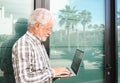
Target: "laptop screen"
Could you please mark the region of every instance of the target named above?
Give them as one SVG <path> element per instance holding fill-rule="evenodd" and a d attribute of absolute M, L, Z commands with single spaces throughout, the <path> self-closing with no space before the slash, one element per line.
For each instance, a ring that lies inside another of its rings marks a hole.
<path fill-rule="evenodd" d="M 75 74 L 77 75 L 81 62 L 82 64 L 83 55 L 84 57 L 84 52 L 78 49 L 76 49 L 75 55 L 74 55 L 71 67 Z"/>

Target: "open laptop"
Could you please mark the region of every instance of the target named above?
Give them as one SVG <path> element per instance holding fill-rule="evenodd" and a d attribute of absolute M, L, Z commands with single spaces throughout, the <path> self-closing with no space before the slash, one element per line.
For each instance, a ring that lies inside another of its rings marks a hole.
<path fill-rule="evenodd" d="M 81 64 L 83 59 L 84 53 L 82 50 L 76 49 L 76 51 L 74 55 L 73 60 L 71 66 L 72 67 L 67 67 L 67 68 L 70 72 L 71 73 L 70 76 L 76 76 L 77 75 Z M 58 75 L 57 78 L 61 77 L 60 78 L 62 77 L 66 77 L 66 74 L 60 74 L 62 75 Z"/>

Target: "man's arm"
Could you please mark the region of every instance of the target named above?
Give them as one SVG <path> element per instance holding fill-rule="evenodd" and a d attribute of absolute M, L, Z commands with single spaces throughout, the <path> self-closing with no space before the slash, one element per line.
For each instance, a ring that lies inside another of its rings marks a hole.
<path fill-rule="evenodd" d="M 13 61 L 13 66 L 15 75 L 17 78 L 19 80 L 24 83 L 32 83 L 30 82 L 35 83 L 39 83 L 37 82 L 43 83 L 48 80 L 53 77 L 53 73 L 51 69 L 41 69 L 43 68 L 36 70 L 34 70 L 33 66 L 34 68 L 34 65 L 29 63 L 33 60 L 32 57 L 33 59 L 32 55 L 33 56 L 31 51 L 29 45 L 21 45 L 18 43 L 17 45 L 13 47 L 12 57 Z"/>

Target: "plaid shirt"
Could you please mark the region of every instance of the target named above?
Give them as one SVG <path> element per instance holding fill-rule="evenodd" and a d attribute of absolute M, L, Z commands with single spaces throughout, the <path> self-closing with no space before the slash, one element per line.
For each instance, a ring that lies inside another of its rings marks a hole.
<path fill-rule="evenodd" d="M 25 35 L 20 38 L 14 45 L 12 49 L 12 59 L 14 72 L 16 83 L 52 83 L 52 81 L 53 73 L 51 68 L 49 59 L 44 46 L 43 43 L 42 45 L 40 39 L 32 34 L 28 31 L 27 31 Z"/>

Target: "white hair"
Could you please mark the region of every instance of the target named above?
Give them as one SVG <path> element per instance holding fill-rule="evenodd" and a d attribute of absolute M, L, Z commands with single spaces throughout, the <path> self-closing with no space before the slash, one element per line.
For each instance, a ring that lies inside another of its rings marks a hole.
<path fill-rule="evenodd" d="M 34 10 L 32 14 L 31 14 L 29 18 L 28 23 L 29 29 L 31 26 L 31 28 L 35 26 L 33 25 L 37 22 L 38 22 L 43 25 L 47 24 L 53 17 L 52 16 L 52 15 L 49 10 L 42 8 L 38 8 Z"/>

